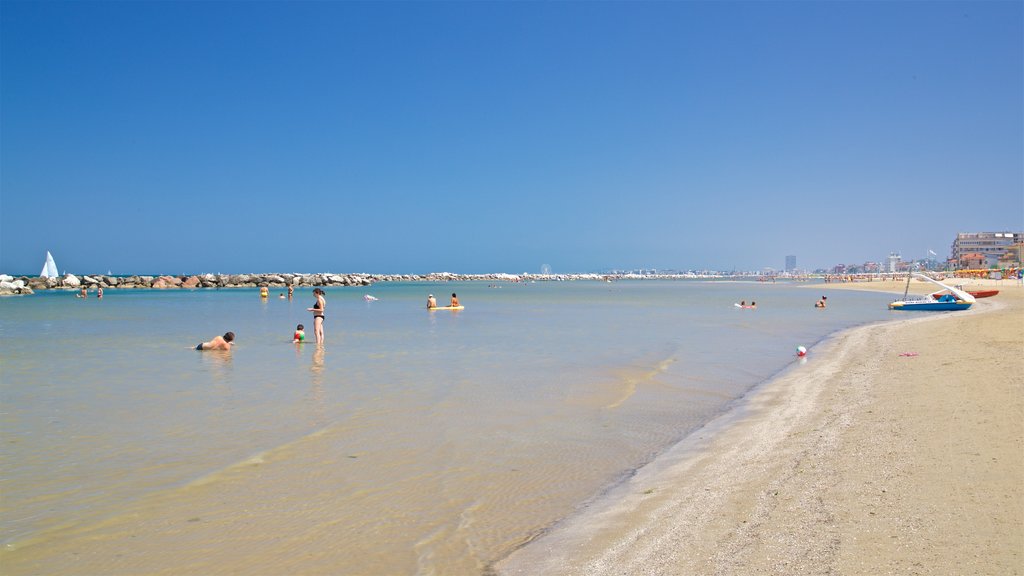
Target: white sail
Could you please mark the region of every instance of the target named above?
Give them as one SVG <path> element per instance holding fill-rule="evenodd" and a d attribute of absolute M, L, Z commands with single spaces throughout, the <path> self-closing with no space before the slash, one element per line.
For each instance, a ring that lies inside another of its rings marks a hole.
<path fill-rule="evenodd" d="M 913 273 L 914 276 L 933 283 L 939 286 L 953 294 L 960 300 L 972 303 L 976 302 L 975 297 L 965 291 L 946 285 L 923 274 Z"/>
<path fill-rule="evenodd" d="M 51 253 L 47 250 L 46 260 L 39 276 L 46 278 L 55 278 L 59 276 L 57 267 Z"/>

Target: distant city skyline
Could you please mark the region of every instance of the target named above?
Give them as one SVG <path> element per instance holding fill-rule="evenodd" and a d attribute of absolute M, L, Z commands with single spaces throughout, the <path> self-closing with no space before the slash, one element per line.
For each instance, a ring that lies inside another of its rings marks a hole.
<path fill-rule="evenodd" d="M 162 274 L 177 274 L 188 275 L 210 273 L 255 273 L 288 272 L 314 273 L 323 272 L 350 273 L 415 273 L 448 272 L 464 274 L 511 273 L 569 274 L 574 273 L 599 273 L 614 270 L 630 271 L 649 270 L 669 270 L 680 271 L 697 270 L 727 272 L 734 272 L 794 271 L 803 272 L 826 271 L 840 265 L 855 266 L 871 263 L 877 264 L 884 268 L 894 256 L 901 262 L 910 262 L 931 260 L 942 262 L 954 257 L 953 253 L 943 254 L 928 248 L 923 255 L 905 257 L 901 251 L 890 251 L 888 256 L 833 262 L 811 268 L 798 265 L 797 255 L 785 255 L 782 267 L 768 265 L 754 268 L 674 266 L 641 266 L 607 267 L 584 270 L 555 270 L 549 264 L 518 270 L 475 270 L 470 272 L 455 270 L 396 271 L 384 272 L 373 270 L 349 270 L 345 269 L 303 270 L 286 269 L 276 270 L 234 270 L 226 271 L 212 270 L 179 272 L 164 270 L 126 270 L 118 271 L 108 270 L 115 275 Z M 67 273 L 80 274 L 104 274 L 105 270 L 72 270 L 59 265 L 61 274 Z M 0 270 L 0 272 L 16 275 L 38 275 L 33 269 L 17 271 Z M 45 250 L 37 267 L 41 268 L 47 262 Z M 790 259 L 793 259 L 793 267 L 789 267 Z"/>
<path fill-rule="evenodd" d="M 511 270 L 497 270 L 466 272 L 454 270 L 436 270 L 420 272 L 399 271 L 395 272 L 384 272 L 361 270 L 269 270 L 181 272 L 153 270 L 145 271 L 72 271 L 60 266 L 60 274 L 86 275 L 90 274 L 99 275 L 109 273 L 114 276 L 151 275 L 191 276 L 201 274 L 218 274 L 321 273 L 416 274 L 442 273 L 449 272 L 455 274 L 535 274 L 548 275 L 571 274 L 632 273 L 677 273 L 700 272 L 735 273 L 761 274 L 766 273 L 829 273 L 837 268 L 860 267 L 867 265 L 875 265 L 882 272 L 893 271 L 895 263 L 933 262 L 937 267 L 945 265 L 950 258 L 929 253 L 924 256 L 905 258 L 899 251 L 890 253 L 887 257 L 833 263 L 813 268 L 807 268 L 796 265 L 795 255 L 784 256 L 786 261 L 782 267 L 766 266 L 758 268 L 722 268 L 708 267 L 642 266 L 613 267 L 585 270 L 554 270 L 550 265 L 544 264 L 535 269 Z M 39 276 L 37 272 L 25 271 L 12 273 L 0 271 L 16 276 Z M 793 267 L 789 266 L 789 258 L 794 258 Z"/>
<path fill-rule="evenodd" d="M 802 270 L 883 259 L 893 250 L 910 259 L 947 252 L 958 231 L 1024 229 L 1024 2 L 603 2 L 597 3 L 419 2 L 1 2 L 0 21 L 0 273 L 37 273 L 49 249 L 62 269 L 78 273 L 439 272 L 535 272 L 545 263 L 558 273 L 638 267 L 753 271 L 781 267 L 786 255 L 798 255 Z"/>

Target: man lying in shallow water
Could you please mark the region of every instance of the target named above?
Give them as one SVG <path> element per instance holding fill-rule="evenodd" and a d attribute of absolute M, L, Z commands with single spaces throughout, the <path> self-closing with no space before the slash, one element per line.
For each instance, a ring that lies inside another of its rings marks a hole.
<path fill-rule="evenodd" d="M 217 336 L 209 341 L 198 344 L 195 349 L 199 351 L 208 350 L 230 350 L 234 339 L 234 333 L 229 331 L 222 336 Z"/>

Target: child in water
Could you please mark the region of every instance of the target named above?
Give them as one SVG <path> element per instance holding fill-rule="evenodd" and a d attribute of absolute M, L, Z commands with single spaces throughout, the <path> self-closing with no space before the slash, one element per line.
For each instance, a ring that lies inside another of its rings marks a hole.
<path fill-rule="evenodd" d="M 304 326 L 302 324 L 298 324 L 293 337 L 293 343 L 297 343 L 302 342 L 305 340 Z"/>

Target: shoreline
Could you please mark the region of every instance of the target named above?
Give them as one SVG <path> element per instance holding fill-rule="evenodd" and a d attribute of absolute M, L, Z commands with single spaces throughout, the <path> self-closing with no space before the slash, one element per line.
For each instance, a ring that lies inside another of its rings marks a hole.
<path fill-rule="evenodd" d="M 1024 371 L 1024 289 L 1004 281 L 963 279 L 965 284 L 1001 287 L 1002 296 L 979 301 L 972 310 L 950 314 L 903 312 L 909 317 L 843 330 L 810 350 L 807 364 L 796 364 L 757 387 L 740 403 L 601 496 L 493 565 L 495 575 L 581 574 L 842 573 L 1021 573 L 1024 568 L 1024 405 L 1020 376 Z M 902 293 L 906 282 L 814 285 L 820 289 L 863 289 Z M 911 282 L 912 292 L 928 292 L 931 288 Z"/>
<path fill-rule="evenodd" d="M 181 275 L 131 275 L 123 276 L 95 274 L 78 276 L 71 274 L 50 278 L 0 274 L 0 295 L 32 295 L 36 290 L 57 291 L 137 289 L 150 289 L 251 288 L 264 287 L 277 289 L 290 287 L 364 287 L 379 283 L 406 282 L 503 282 L 515 283 L 588 281 L 609 282 L 624 280 L 684 280 L 731 281 L 775 283 L 776 279 L 785 282 L 804 283 L 825 288 L 856 289 L 876 289 L 880 285 L 886 286 L 895 281 L 886 279 L 889 274 L 851 277 L 847 280 L 836 280 L 831 277 L 811 275 L 780 276 L 702 272 L 674 273 L 618 273 L 514 274 L 505 273 L 465 274 L 440 272 L 424 274 L 308 273 L 215 274 Z M 944 276 L 951 273 L 933 273 L 940 278 L 953 284 L 996 286 L 1018 285 L 1018 281 L 1010 278 L 1000 280 L 980 279 L 970 275 L 961 278 Z"/>
<path fill-rule="evenodd" d="M 726 274 L 709 272 L 661 274 L 610 273 L 522 274 L 501 273 L 467 274 L 444 272 L 412 274 L 328 273 L 201 274 L 195 275 L 82 275 L 67 274 L 52 278 L 0 274 L 0 295 L 31 294 L 39 290 L 68 291 L 104 289 L 151 289 L 248 288 L 265 287 L 277 289 L 291 287 L 331 287 L 370 286 L 377 283 L 422 282 L 500 282 L 514 283 L 586 281 L 609 282 L 623 280 L 719 280 L 730 279 L 750 281 L 766 281 L 765 277 L 743 274 Z M 786 277 L 790 281 L 807 281 L 808 277 Z"/>

